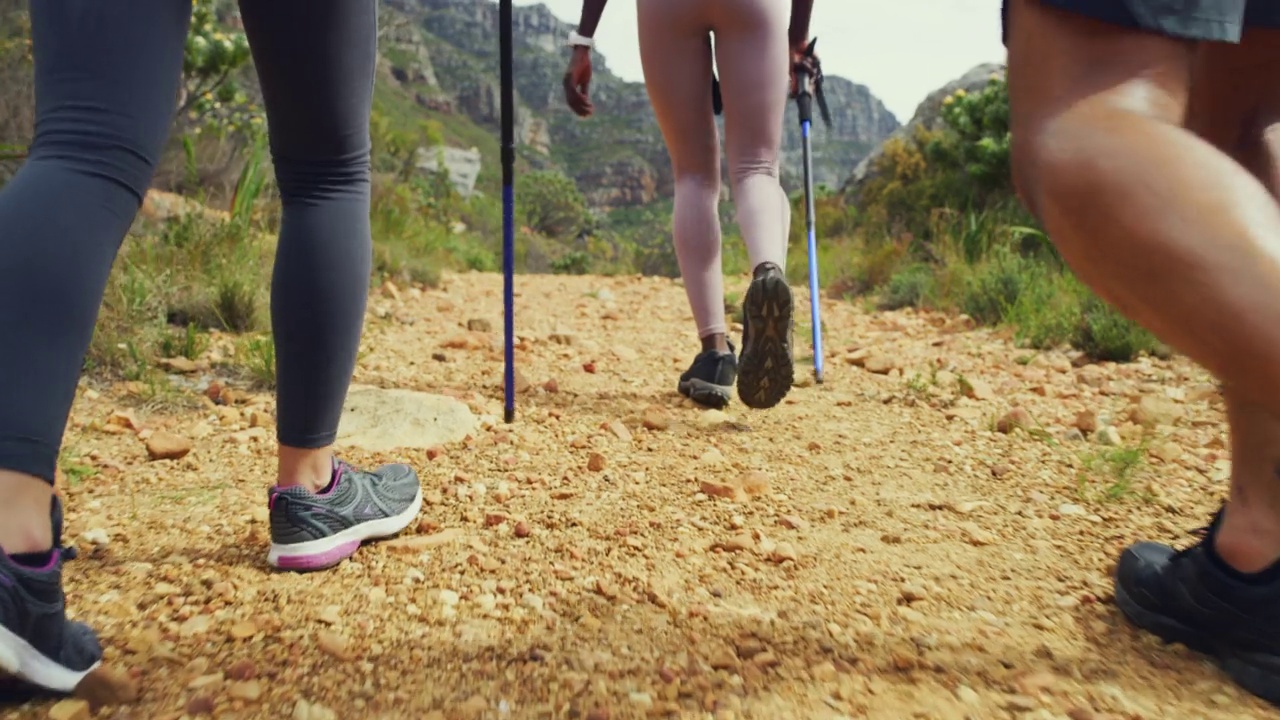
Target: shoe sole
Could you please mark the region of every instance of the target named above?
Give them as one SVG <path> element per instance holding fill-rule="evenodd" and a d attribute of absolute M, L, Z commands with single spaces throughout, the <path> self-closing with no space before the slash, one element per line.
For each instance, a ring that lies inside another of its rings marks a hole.
<path fill-rule="evenodd" d="M 39 651 L 26 641 L 6 628 L 0 625 L 0 669 L 29 683 L 58 693 L 69 694 L 73 693 L 82 680 L 100 666 L 100 661 L 86 670 L 79 671 L 64 667 Z"/>
<path fill-rule="evenodd" d="M 791 343 L 793 325 L 794 303 L 792 291 L 784 278 L 777 276 L 767 276 L 751 282 L 744 303 L 744 311 L 749 329 L 747 341 L 740 356 L 737 386 L 739 397 L 744 404 L 754 409 L 766 409 L 776 406 L 788 393 L 794 381 L 794 367 Z"/>
<path fill-rule="evenodd" d="M 397 515 L 358 524 L 330 536 L 302 543 L 288 544 L 271 544 L 268 556 L 268 564 L 278 569 L 304 571 L 327 569 L 352 556 L 364 542 L 388 537 L 403 531 L 418 515 L 422 502 L 422 491 L 420 486 L 411 504 L 405 511 Z"/>
<path fill-rule="evenodd" d="M 1167 643 L 1179 643 L 1212 659 L 1235 683 L 1256 696 L 1276 706 L 1280 706 L 1280 656 L 1270 654 L 1246 652 L 1224 647 L 1206 635 L 1191 628 L 1170 617 L 1148 609 L 1132 598 L 1121 586 L 1117 585 L 1115 591 L 1115 602 L 1125 617 L 1134 625 L 1155 635 Z"/>
<path fill-rule="evenodd" d="M 678 391 L 696 403 L 714 409 L 722 409 L 729 404 L 733 387 L 714 384 L 698 379 L 693 379 L 688 381 L 682 381 L 678 383 Z"/>

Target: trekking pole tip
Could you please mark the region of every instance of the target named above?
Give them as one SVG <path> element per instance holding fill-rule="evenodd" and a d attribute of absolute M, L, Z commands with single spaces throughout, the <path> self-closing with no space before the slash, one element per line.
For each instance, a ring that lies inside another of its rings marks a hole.
<path fill-rule="evenodd" d="M 514 408 L 508 408 L 504 410 L 504 423 L 510 424 L 514 422 L 515 416 L 515 412 Z"/>

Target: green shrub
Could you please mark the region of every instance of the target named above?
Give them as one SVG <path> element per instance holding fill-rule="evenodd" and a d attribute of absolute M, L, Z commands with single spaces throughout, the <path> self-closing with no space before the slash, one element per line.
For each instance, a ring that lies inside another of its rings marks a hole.
<path fill-rule="evenodd" d="M 1123 362 L 1131 361 L 1142 353 L 1155 353 L 1160 345 L 1153 335 L 1098 297 L 1089 294 L 1083 302 L 1080 328 L 1074 343 L 1077 348 L 1095 360 Z"/>
<path fill-rule="evenodd" d="M 920 307 L 932 291 L 934 284 L 934 268 L 924 263 L 912 263 L 898 270 L 892 275 L 882 291 L 878 306 L 882 310 L 892 310 L 908 307 Z"/>

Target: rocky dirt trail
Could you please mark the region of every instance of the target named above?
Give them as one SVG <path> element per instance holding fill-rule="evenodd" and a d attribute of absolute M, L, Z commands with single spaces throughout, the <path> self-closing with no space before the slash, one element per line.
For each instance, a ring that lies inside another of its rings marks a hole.
<path fill-rule="evenodd" d="M 969 329 L 963 318 L 909 312 L 869 313 L 852 303 L 825 301 L 828 382 L 814 386 L 801 359 L 802 385 L 771 411 L 697 409 L 675 394 L 675 381 L 695 350 L 683 289 L 666 279 L 519 277 L 520 386 L 518 422 L 501 424 L 501 281 L 497 275 L 450 275 L 440 290 L 384 288 L 373 300 L 358 383 L 457 398 L 445 425 L 465 436 L 430 448 L 396 450 L 369 444 L 378 435 L 349 431 L 347 457 L 360 464 L 406 459 L 420 469 L 427 491 L 419 525 L 324 575 L 278 574 L 266 567 L 265 489 L 272 473 L 271 398 L 220 380 L 229 392 L 207 391 L 206 363 L 174 363 L 193 409 L 142 403 L 134 385 L 84 385 L 69 438 L 68 535 L 83 551 L 67 568 L 72 614 L 101 629 L 109 664 L 140 691 L 136 702 L 102 708 L 94 718 L 452 718 L 979 719 L 1265 718 L 1273 714 L 1197 656 L 1136 634 L 1113 607 L 1110 574 L 1117 552 L 1136 538 L 1188 543 L 1186 532 L 1204 524 L 1225 490 L 1228 465 L 1220 396 L 1208 376 L 1184 360 L 1082 365 L 1067 354 L 1022 351 L 991 331 Z M 89 710 L 73 701 L 36 700 L 0 711 L 4 718 L 87 718 Z M 799 327 L 796 345 L 808 350 L 807 328 Z"/>

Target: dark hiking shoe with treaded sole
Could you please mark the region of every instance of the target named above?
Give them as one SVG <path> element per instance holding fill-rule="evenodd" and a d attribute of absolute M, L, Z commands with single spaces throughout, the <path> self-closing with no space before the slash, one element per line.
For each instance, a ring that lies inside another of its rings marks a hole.
<path fill-rule="evenodd" d="M 710 408 L 721 409 L 728 405 L 737 375 L 737 360 L 731 343 L 727 353 L 722 353 L 715 350 L 706 350 L 697 355 L 688 369 L 680 376 L 677 389 L 683 395 L 699 404 Z"/>
<path fill-rule="evenodd" d="M 765 262 L 756 267 L 744 301 L 743 349 L 741 354 L 737 388 L 739 397 L 744 404 L 755 409 L 766 409 L 777 405 L 788 394 L 794 379 L 792 340 L 794 307 L 792 292 L 781 269 L 776 264 Z"/>
<path fill-rule="evenodd" d="M 1269 702 L 1280 707 L 1280 567 L 1274 566 L 1256 575 L 1244 575 L 1232 570 L 1210 550 L 1221 516 L 1220 510 L 1209 527 L 1196 532 L 1203 537 L 1195 546 L 1179 551 L 1162 544 L 1141 542 L 1124 550 L 1116 567 L 1115 603 L 1132 623 L 1170 643 L 1179 643 L 1209 656 L 1241 687 Z"/>
<path fill-rule="evenodd" d="M 269 489 L 269 516 L 272 541 L 268 557 L 269 564 L 277 568 L 302 571 L 328 568 L 352 556 L 364 541 L 385 538 L 399 533 L 416 518 L 422 503 L 421 485 L 415 470 L 405 465 L 388 465 L 371 472 L 357 470 L 341 462 L 335 462 L 332 480 L 326 488 L 316 494 L 301 486 Z"/>
<path fill-rule="evenodd" d="M 102 650 L 94 633 L 87 625 L 67 620 L 61 578 L 62 561 L 74 557 L 74 549 L 61 547 L 62 511 L 60 499 L 54 496 L 51 509 L 54 549 L 47 553 L 11 556 L 0 552 L 0 669 L 32 685 L 62 694 L 71 694 L 84 678 L 100 665 Z"/>

